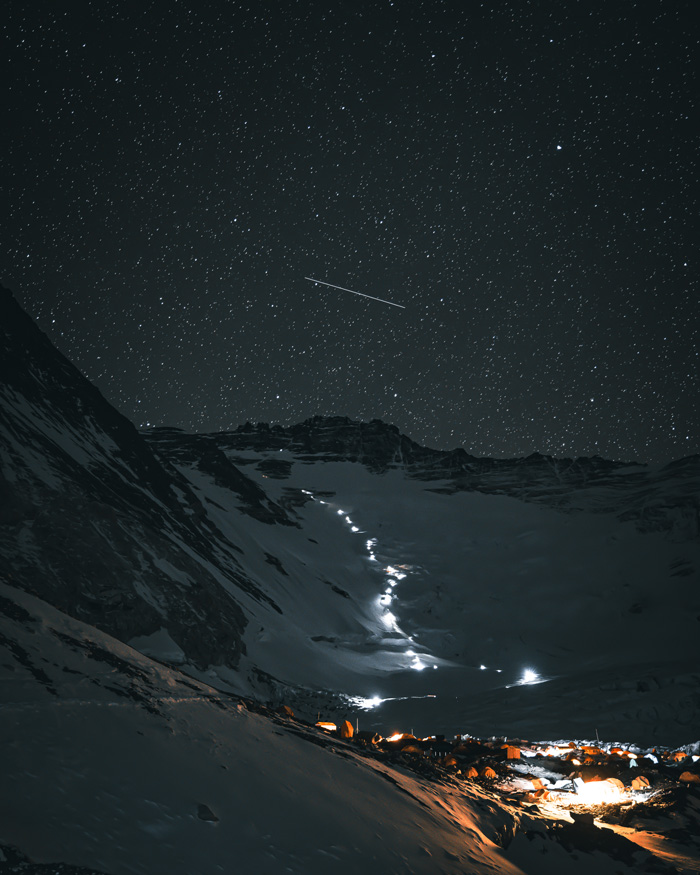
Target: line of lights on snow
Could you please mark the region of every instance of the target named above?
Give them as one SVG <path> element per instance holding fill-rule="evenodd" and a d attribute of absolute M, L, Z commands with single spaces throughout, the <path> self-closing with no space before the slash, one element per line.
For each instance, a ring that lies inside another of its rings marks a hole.
<path fill-rule="evenodd" d="M 383 610 L 381 617 L 383 623 L 391 631 L 401 633 L 397 617 L 387 608 L 396 597 L 393 589 L 408 576 L 402 569 L 407 566 L 396 567 L 389 565 L 383 569 L 387 576 L 386 580 L 387 586 L 383 594 L 379 596 L 377 600 L 378 604 Z M 516 683 L 506 685 L 506 689 L 519 686 L 540 684 L 546 682 L 547 678 L 542 678 L 533 668 L 526 668 Z M 410 648 L 404 654 L 411 658 L 410 667 L 417 671 L 421 671 L 427 667 L 425 662 Z M 375 552 L 377 538 L 368 538 L 365 543 L 370 562 L 378 562 Z M 359 533 L 360 529 L 343 509 L 337 508 L 336 514 L 342 517 L 353 533 Z M 357 700 L 358 707 L 371 708 L 377 707 L 384 699 L 378 697 Z M 302 488 L 301 492 L 323 505 L 332 506 L 327 502 L 316 498 L 311 491 Z M 488 670 L 488 666 L 481 664 L 479 670 Z M 495 673 L 502 673 L 504 669 L 496 668 Z M 406 636 L 408 641 L 413 641 L 412 636 Z M 434 664 L 432 669 L 437 669 L 438 665 Z"/>
<path fill-rule="evenodd" d="M 396 595 L 393 589 L 408 576 L 402 566 L 398 568 L 389 565 L 382 570 L 386 575 L 386 587 L 383 593 L 377 597 L 377 603 L 381 611 L 380 615 L 382 623 L 390 631 L 403 634 L 398 624 L 398 618 L 389 608 Z M 404 653 L 410 660 L 409 667 L 417 671 L 422 671 L 428 666 L 424 655 L 422 660 L 413 649 L 409 649 Z M 353 521 L 347 512 L 341 508 L 336 508 L 336 514 L 341 517 L 353 533 L 359 533 L 360 529 Z M 365 543 L 369 561 L 375 563 L 379 562 L 374 549 L 378 543 L 376 538 L 368 538 Z M 311 491 L 304 489 L 300 490 L 313 499 L 317 500 Z M 362 701 L 381 703 L 382 699 L 374 698 Z M 328 502 L 318 499 L 319 503 L 331 507 Z M 413 637 L 405 636 L 408 642 L 413 642 Z M 433 664 L 433 669 L 438 669 L 437 664 Z M 368 707 L 376 707 L 375 703 Z"/>

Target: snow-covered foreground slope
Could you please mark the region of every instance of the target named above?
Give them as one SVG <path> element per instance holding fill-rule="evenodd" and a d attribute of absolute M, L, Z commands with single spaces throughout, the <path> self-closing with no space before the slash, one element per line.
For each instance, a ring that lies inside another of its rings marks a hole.
<path fill-rule="evenodd" d="M 535 811 L 528 812 L 472 782 L 426 779 L 402 768 L 396 769 L 293 719 L 273 715 L 155 663 L 121 643 L 6 585 L 0 585 L 1 684 L 3 697 L 0 754 L 4 791 L 0 844 L 6 857 L 16 847 L 34 864 L 62 862 L 114 875 L 128 873 L 186 875 L 228 872 L 245 873 L 357 873 L 543 873 L 640 872 L 650 857 L 620 838 L 594 850 L 588 833 L 562 823 L 557 828 Z"/>

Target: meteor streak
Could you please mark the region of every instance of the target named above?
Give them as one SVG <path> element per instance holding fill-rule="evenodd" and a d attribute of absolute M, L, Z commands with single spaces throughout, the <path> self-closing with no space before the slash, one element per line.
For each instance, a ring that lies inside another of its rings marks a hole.
<path fill-rule="evenodd" d="M 355 291 L 312 278 L 305 277 L 305 279 L 313 282 L 348 292 L 386 304 L 404 309 L 407 308 L 403 305 L 402 305 Z"/>

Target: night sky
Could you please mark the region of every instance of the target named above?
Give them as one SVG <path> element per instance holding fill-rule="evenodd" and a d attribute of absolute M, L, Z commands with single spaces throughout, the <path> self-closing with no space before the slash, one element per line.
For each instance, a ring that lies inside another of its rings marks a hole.
<path fill-rule="evenodd" d="M 423 444 L 499 457 L 541 453 L 662 462 L 700 451 L 698 260 L 700 38 L 695 3 L 585 0 L 313 2 L 59 2 L 13 2 L 3 24 L 8 90 L 2 146 L 2 247 L 0 277 L 56 344 L 137 426 L 174 425 L 197 431 L 229 430 L 246 421 L 290 424 L 320 413 L 384 419 Z M 401 309 L 304 280 L 308 276 L 404 305 Z"/>

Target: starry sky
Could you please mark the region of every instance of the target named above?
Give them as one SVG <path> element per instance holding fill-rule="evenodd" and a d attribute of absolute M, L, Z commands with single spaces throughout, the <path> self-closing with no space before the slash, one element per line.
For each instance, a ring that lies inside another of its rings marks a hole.
<path fill-rule="evenodd" d="M 594 0 L 491 2 L 425 0 L 324 0 L 53 2 L 15 0 L 2 23 L 7 89 L 4 117 L 0 278 L 53 341 L 136 426 L 173 425 L 196 431 L 229 430 L 246 421 L 291 424 L 319 413 L 384 419 L 424 445 L 504 458 L 538 452 L 659 463 L 700 451 L 698 93 L 700 29 L 692 0 L 617 3 Z M 405 310 L 310 282 L 308 276 L 400 304 Z"/>

